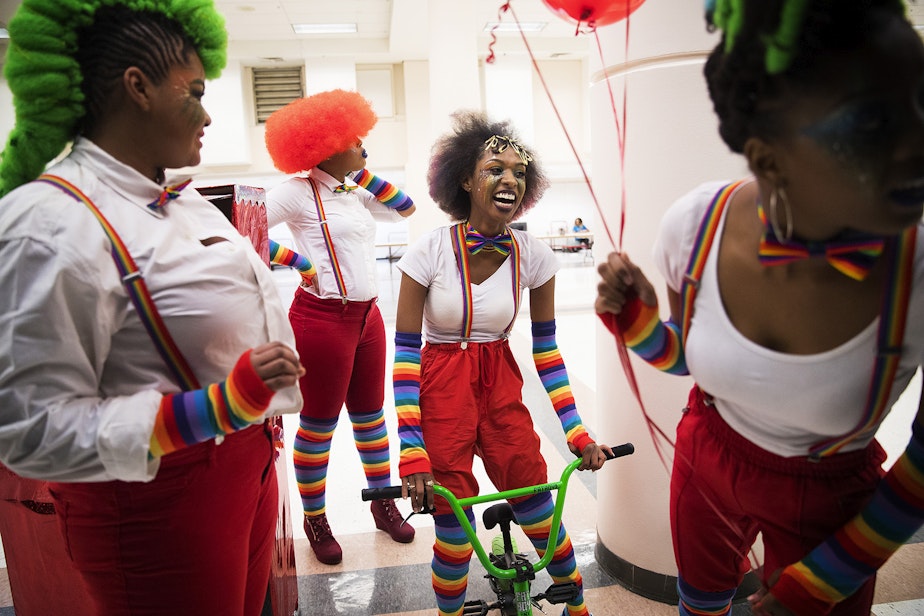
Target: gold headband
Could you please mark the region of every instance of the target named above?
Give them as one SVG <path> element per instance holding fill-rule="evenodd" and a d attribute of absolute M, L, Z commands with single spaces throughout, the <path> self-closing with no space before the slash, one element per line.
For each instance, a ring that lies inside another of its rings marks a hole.
<path fill-rule="evenodd" d="M 485 141 L 485 150 L 490 150 L 496 153 L 501 153 L 505 151 L 509 145 L 512 149 L 517 153 L 524 164 L 527 165 L 533 160 L 532 156 L 526 151 L 524 147 L 512 138 L 505 135 L 493 135 Z"/>

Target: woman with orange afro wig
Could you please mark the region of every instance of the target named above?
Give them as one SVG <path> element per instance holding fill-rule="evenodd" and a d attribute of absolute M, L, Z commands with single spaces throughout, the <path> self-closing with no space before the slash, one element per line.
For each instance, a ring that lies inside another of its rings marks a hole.
<path fill-rule="evenodd" d="M 297 289 L 289 314 L 306 374 L 300 380 L 304 401 L 294 447 L 294 467 L 305 516 L 304 528 L 317 559 L 324 564 L 338 564 L 343 552 L 333 535 L 325 515 L 326 476 L 332 437 L 345 403 L 369 488 L 391 485 L 391 469 L 387 431 L 383 413 L 386 346 L 383 320 L 376 303 L 375 220 L 394 222 L 415 212 L 414 202 L 399 189 L 365 170 L 367 154 L 361 142 L 378 120 L 368 101 L 356 92 L 331 89 L 293 102 L 272 114 L 266 122 L 266 145 L 276 167 L 284 173 L 298 174 L 267 192 L 268 225 L 287 224 L 300 255 L 303 284 Z M 373 501 L 371 509 L 377 528 L 384 530 L 396 541 L 404 543 L 414 540 L 414 529 L 405 523 L 393 500 Z M 295 263 L 299 257 L 279 246 L 275 261 Z"/>

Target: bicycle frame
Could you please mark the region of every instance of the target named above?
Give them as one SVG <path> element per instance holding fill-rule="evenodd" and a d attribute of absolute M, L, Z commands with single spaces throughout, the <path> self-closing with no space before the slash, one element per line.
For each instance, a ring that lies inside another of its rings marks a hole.
<path fill-rule="evenodd" d="M 535 573 L 547 567 L 554 555 L 554 547 L 559 531 L 568 484 L 572 474 L 583 462 L 579 457 L 565 467 L 559 480 L 495 493 L 468 497 L 459 499 L 449 490 L 439 485 L 432 486 L 435 495 L 444 498 L 459 522 L 476 555 L 491 578 L 511 581 L 516 611 L 516 616 L 533 616 L 532 606 L 534 599 L 530 594 L 531 580 L 535 578 Z M 475 505 L 556 491 L 553 515 L 545 554 L 535 564 L 518 558 L 513 568 L 500 568 L 493 563 L 477 535 L 464 510 Z M 363 500 L 371 500 L 379 498 L 398 498 L 402 494 L 400 485 L 387 488 L 363 489 Z M 613 448 L 613 459 L 634 453 L 634 447 L 630 442 Z M 478 613 L 487 614 L 486 607 L 481 607 Z M 536 600 L 546 597 L 544 593 L 536 596 Z M 501 609 L 496 605 L 492 609 Z M 559 585 L 554 584 L 549 590 Z"/>

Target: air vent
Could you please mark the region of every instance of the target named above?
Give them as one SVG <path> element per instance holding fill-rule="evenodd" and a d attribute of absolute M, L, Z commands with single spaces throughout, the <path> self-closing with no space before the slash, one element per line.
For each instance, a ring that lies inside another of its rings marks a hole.
<path fill-rule="evenodd" d="M 292 101 L 304 96 L 303 67 L 282 67 L 262 68 L 252 67 L 255 114 L 258 123 L 265 123 L 266 119 L 275 111 Z"/>

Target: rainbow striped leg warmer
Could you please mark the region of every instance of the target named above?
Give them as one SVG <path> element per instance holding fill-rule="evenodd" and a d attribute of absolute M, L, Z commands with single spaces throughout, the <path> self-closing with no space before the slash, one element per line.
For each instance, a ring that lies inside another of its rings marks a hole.
<path fill-rule="evenodd" d="M 473 549 L 454 514 L 434 515 L 435 542 L 433 547 L 432 572 L 432 584 L 436 597 L 439 616 L 456 616 L 461 615 L 465 599 L 470 561 Z M 475 519 L 471 509 L 464 509 L 467 516 L 474 529 Z"/>
<path fill-rule="evenodd" d="M 725 616 L 731 612 L 733 598 L 738 588 L 717 592 L 706 592 L 689 585 L 682 577 L 678 577 L 677 586 L 679 598 L 678 612 L 680 616 Z"/>
<path fill-rule="evenodd" d="M 352 424 L 354 440 L 369 488 L 386 487 L 391 485 L 390 468 L 389 443 L 383 408 L 370 413 L 348 413 Z"/>
<path fill-rule="evenodd" d="M 299 427 L 295 437 L 293 456 L 295 477 L 304 513 L 309 516 L 318 516 L 325 513 L 326 505 L 326 478 L 332 439 L 339 418 L 323 419 L 315 419 L 302 414 L 299 420 Z"/>
<path fill-rule="evenodd" d="M 858 515 L 800 561 L 785 568 L 779 581 L 770 590 L 777 599 L 796 614 L 828 614 L 835 604 L 849 596 L 858 589 L 884 564 L 886 560 L 919 529 L 924 521 L 924 427 L 916 422 L 908 447 L 880 482 L 870 501 Z"/>
<path fill-rule="evenodd" d="M 424 441 L 421 427 L 419 402 L 420 390 L 420 369 L 422 338 L 420 333 L 395 332 L 395 352 L 393 370 L 393 385 L 395 404 L 398 420 L 398 433 L 400 440 L 400 449 L 399 472 L 401 477 L 416 473 L 430 473 L 431 468 Z"/>
<path fill-rule="evenodd" d="M 291 267 L 298 271 L 305 282 L 310 284 L 312 279 L 316 274 L 316 270 L 313 264 L 304 256 L 272 240 L 269 240 L 269 253 L 271 263 Z"/>
<path fill-rule="evenodd" d="M 414 205 L 413 200 L 401 190 L 385 180 L 381 179 L 364 168 L 357 173 L 353 179 L 358 185 L 373 194 L 378 201 L 390 208 L 399 211 L 405 211 Z"/>
<path fill-rule="evenodd" d="M 240 356 L 226 380 L 202 389 L 165 395 L 159 406 L 149 444 L 151 458 L 157 458 L 186 447 L 237 431 L 250 425 L 262 421 L 274 393 L 258 375 L 250 360 L 251 351 L 249 350 Z"/>
<path fill-rule="evenodd" d="M 649 306 L 634 296 L 627 300 L 620 315 L 614 315 L 610 313 L 597 314 L 608 330 L 615 335 L 621 332 L 626 345 L 630 349 L 645 361 L 661 371 L 678 375 L 689 375 L 685 360 L 680 326 L 671 321 L 661 322 L 659 315 L 658 306 Z"/>
<path fill-rule="evenodd" d="M 555 335 L 556 325 L 554 319 L 547 322 L 532 322 L 533 357 L 540 379 L 552 403 L 569 443 L 574 444 L 581 453 L 588 444 L 594 442 L 587 432 L 577 411 L 566 368 L 558 348 Z"/>
<path fill-rule="evenodd" d="M 554 509 L 553 497 L 547 492 L 529 497 L 525 500 L 512 504 L 516 519 L 521 528 L 530 540 L 541 559 L 547 549 Z M 574 550 L 569 536 L 563 524 L 560 524 L 555 542 L 554 555 L 547 568 L 550 577 L 557 583 L 572 582 L 576 583 L 580 591 L 579 595 L 567 605 L 568 616 L 588 616 L 589 612 L 584 601 L 582 576 L 578 573 Z"/>

